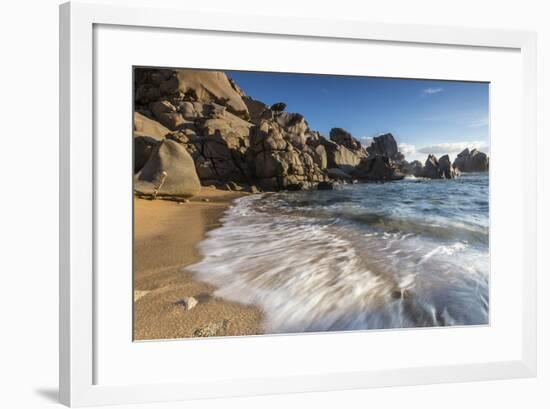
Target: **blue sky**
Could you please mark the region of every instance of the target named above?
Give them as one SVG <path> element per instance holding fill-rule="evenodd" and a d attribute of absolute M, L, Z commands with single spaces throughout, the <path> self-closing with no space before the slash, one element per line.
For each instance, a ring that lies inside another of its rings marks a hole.
<path fill-rule="evenodd" d="M 248 95 L 269 105 L 276 102 L 286 102 L 288 112 L 298 112 L 304 115 L 311 128 L 327 135 L 332 127 L 342 127 L 350 132 L 365 145 L 370 143 L 370 138 L 381 133 L 392 132 L 403 152 L 409 160 L 416 159 L 424 160 L 430 152 L 439 156 L 447 152 L 453 157 L 466 147 L 476 147 L 488 153 L 489 138 L 488 125 L 489 87 L 487 83 L 338 76 L 226 71 Z"/>

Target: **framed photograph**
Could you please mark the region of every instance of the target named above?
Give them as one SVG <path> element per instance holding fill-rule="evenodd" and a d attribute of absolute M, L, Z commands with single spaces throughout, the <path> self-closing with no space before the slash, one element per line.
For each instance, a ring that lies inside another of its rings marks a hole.
<path fill-rule="evenodd" d="M 536 194 L 535 75 L 536 35 L 530 32 L 245 15 L 153 8 L 113 6 L 70 2 L 60 6 L 60 191 L 60 397 L 69 406 L 144 402 L 527 377 L 536 376 Z"/>

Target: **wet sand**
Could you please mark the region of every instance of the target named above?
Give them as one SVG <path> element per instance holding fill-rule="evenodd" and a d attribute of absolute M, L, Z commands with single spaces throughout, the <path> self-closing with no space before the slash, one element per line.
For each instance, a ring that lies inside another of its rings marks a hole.
<path fill-rule="evenodd" d="M 261 310 L 255 306 L 236 303 L 214 296 L 215 287 L 194 279 L 191 273 L 185 271 L 185 267 L 198 261 L 200 257 L 196 247 L 208 231 L 220 225 L 219 219 L 233 200 L 245 193 L 223 191 L 210 188 L 203 188 L 201 196 L 194 198 L 188 203 L 160 200 L 151 200 L 136 198 L 134 202 L 134 340 L 141 340 L 183 338 L 203 336 L 250 335 L 262 333 L 261 323 L 262 315 Z M 186 297 L 194 297 L 199 303 L 193 308 L 187 311 L 182 300 Z"/>

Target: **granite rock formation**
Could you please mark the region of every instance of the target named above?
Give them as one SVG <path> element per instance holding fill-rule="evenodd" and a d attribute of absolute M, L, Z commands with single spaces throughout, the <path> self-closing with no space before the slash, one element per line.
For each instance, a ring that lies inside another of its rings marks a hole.
<path fill-rule="evenodd" d="M 373 138 L 371 145 L 367 147 L 367 151 L 369 155 L 381 155 L 389 158 L 389 160 L 395 163 L 401 163 L 404 159 L 404 155 L 399 151 L 397 143 L 395 139 L 391 133 L 386 133 Z"/>
<path fill-rule="evenodd" d="M 396 171 L 396 167 L 392 166 L 391 160 L 387 156 L 376 154 L 372 154 L 360 160 L 361 161 L 351 174 L 356 179 L 362 181 L 386 181 L 399 180 L 405 177 L 403 173 Z"/>
<path fill-rule="evenodd" d="M 167 174 L 158 194 L 187 196 L 197 193 L 201 185 L 232 186 L 255 191 L 255 185 L 265 191 L 309 189 L 315 187 L 326 190 L 334 182 L 351 182 L 355 180 L 370 182 L 402 179 L 405 174 L 428 174 L 432 177 L 454 177 L 453 167 L 447 157 L 429 159 L 424 167 L 415 162 L 406 162 L 392 134 L 388 133 L 375 137 L 371 145 L 366 148 L 344 128 L 333 128 L 327 138 L 311 128 L 302 114 L 286 111 L 287 105 L 281 101 L 270 106 L 249 96 L 224 73 L 219 71 L 139 68 L 135 70 L 134 127 L 134 166 L 136 191 L 147 194 L 154 190 L 163 174 Z M 177 178 L 189 178 L 183 182 Z"/>
<path fill-rule="evenodd" d="M 474 148 L 471 151 L 467 148 L 458 154 L 454 162 L 453 161 L 453 166 L 461 172 L 485 172 L 489 170 L 489 160 L 488 156 L 484 153 Z"/>
<path fill-rule="evenodd" d="M 143 167 L 134 175 L 134 189 L 138 194 L 155 195 L 157 191 L 159 194 L 169 196 L 188 197 L 196 195 L 200 192 L 201 185 L 196 173 L 193 161 L 186 149 L 180 144 L 174 141 L 165 139 L 154 147 L 150 156 Z"/>
<path fill-rule="evenodd" d="M 415 176 L 418 176 L 431 179 L 453 179 L 459 175 L 459 171 L 451 164 L 450 160 L 449 155 L 444 155 L 437 159 L 434 154 L 430 154 L 426 160 L 424 166 L 419 171 L 418 166 L 415 166 Z"/>

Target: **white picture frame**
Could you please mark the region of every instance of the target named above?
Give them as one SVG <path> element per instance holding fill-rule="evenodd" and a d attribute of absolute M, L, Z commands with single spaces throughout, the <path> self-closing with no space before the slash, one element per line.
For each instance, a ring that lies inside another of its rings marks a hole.
<path fill-rule="evenodd" d="M 81 406 L 193 399 L 200 398 L 314 391 L 511 378 L 536 376 L 536 178 L 536 164 L 530 153 L 536 152 L 536 34 L 531 32 L 417 25 L 402 25 L 352 21 L 320 20 L 305 18 L 217 13 L 147 7 L 116 6 L 71 2 L 60 5 L 60 400 L 68 406 Z M 522 193 L 526 203 L 523 227 L 521 286 L 522 301 L 521 316 L 521 356 L 508 360 L 407 368 L 380 371 L 372 370 L 327 373 L 314 376 L 309 375 L 279 376 L 230 380 L 214 380 L 194 384 L 168 383 L 102 385 L 95 382 L 94 309 L 94 245 L 94 166 L 100 166 L 94 155 L 94 25 L 110 25 L 155 28 L 185 29 L 233 33 L 296 36 L 307 38 L 334 38 L 388 42 L 511 49 L 520 50 L 522 67 L 523 119 L 522 142 L 525 146 L 524 175 L 530 175 L 522 180 Z"/>

